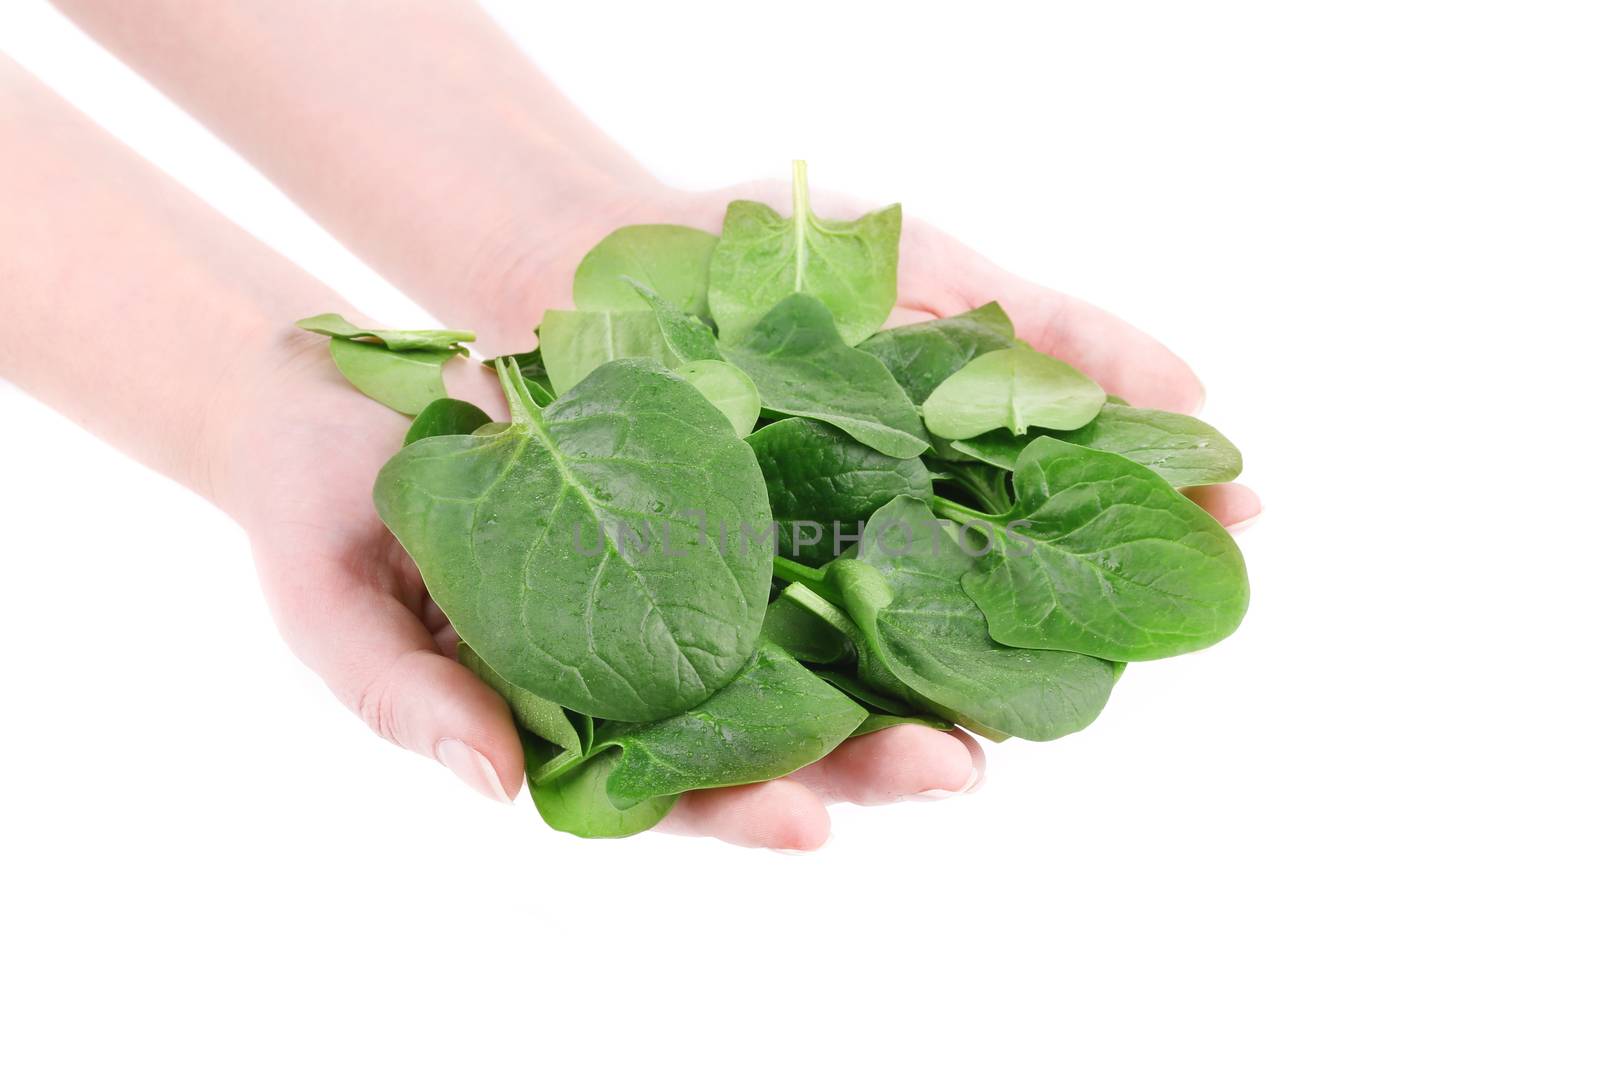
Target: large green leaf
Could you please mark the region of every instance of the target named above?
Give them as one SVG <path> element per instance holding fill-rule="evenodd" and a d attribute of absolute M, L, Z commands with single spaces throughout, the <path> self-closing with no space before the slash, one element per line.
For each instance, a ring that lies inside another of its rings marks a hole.
<path fill-rule="evenodd" d="M 1110 399 L 1095 420 L 1075 431 L 1042 431 L 1020 436 L 1001 429 L 968 440 L 953 442 L 952 448 L 995 467 L 1015 469 L 1017 458 L 1036 437 L 1047 436 L 1098 450 L 1119 454 L 1155 471 L 1174 487 L 1226 483 L 1240 476 L 1243 460 L 1237 448 L 1220 433 L 1196 417 L 1111 403 Z"/>
<path fill-rule="evenodd" d="M 593 754 L 615 747 L 623 754 L 608 777 L 607 792 L 619 807 L 690 790 L 746 784 L 780 777 L 818 760 L 850 735 L 865 717 L 867 711 L 817 677 L 779 647 L 763 641 L 745 669 L 723 689 L 689 712 L 649 724 L 597 721 Z"/>
<path fill-rule="evenodd" d="M 630 283 L 630 279 L 643 284 L 694 316 L 709 315 L 707 297 L 710 260 L 718 236 L 698 229 L 668 224 L 629 225 L 612 232 L 587 253 L 578 266 L 573 283 L 573 299 L 576 309 L 594 311 L 624 311 L 645 309 L 648 305 Z"/>
<path fill-rule="evenodd" d="M 1069 365 L 1021 343 L 978 356 L 939 385 L 925 400 L 921 411 L 929 433 L 952 440 L 966 439 L 1001 427 L 1019 435 L 1033 426 L 1067 430 L 1082 426 L 1095 417 L 1105 403 L 1105 394 L 1099 385 Z"/>
<path fill-rule="evenodd" d="M 990 635 L 1007 645 L 1070 650 L 1122 661 L 1162 658 L 1209 646 L 1231 633 L 1242 619 L 1250 597 L 1244 560 L 1233 540 L 1211 516 L 1151 470 L 1125 457 L 1042 437 L 1020 454 L 1015 474 L 1016 507 L 995 519 L 992 550 L 982 557 L 962 584 L 986 616 Z"/>
<path fill-rule="evenodd" d="M 800 294 L 785 298 L 762 318 L 741 344 L 724 348 L 725 359 L 744 370 L 757 386 L 765 409 L 780 414 L 803 416 L 834 425 L 867 446 L 900 459 L 919 455 L 929 447 L 922 423 L 909 398 L 881 363 L 844 343 L 827 308 L 811 296 Z"/>
<path fill-rule="evenodd" d="M 866 447 L 833 426 L 803 418 L 788 418 L 772 423 L 747 438 L 763 471 L 778 533 L 779 549 L 785 556 L 813 566 L 823 564 L 853 544 L 859 525 L 890 500 L 900 495 L 926 497 L 932 494 L 932 480 L 926 467 L 918 458 L 898 459 Z"/>
<path fill-rule="evenodd" d="M 836 560 L 827 574 L 877 662 L 922 705 L 955 722 L 991 735 L 998 733 L 1043 741 L 1087 727 L 1103 708 L 1114 682 L 1111 663 L 1076 653 L 1006 647 L 990 638 L 984 617 L 961 586 L 975 562 L 936 521 L 925 502 L 900 497 L 880 509 L 868 523 L 857 558 Z"/>
<path fill-rule="evenodd" d="M 771 574 L 770 555 L 719 548 L 716 530 L 765 527 L 771 520 L 759 465 L 723 415 L 682 378 L 646 361 L 606 363 L 542 412 L 531 400 L 511 360 L 497 361 L 514 417 L 510 428 L 494 436 L 432 437 L 403 449 L 380 472 L 374 494 L 379 514 L 417 563 L 428 589 L 463 639 L 510 683 L 581 713 L 634 721 L 654 721 L 691 708 L 728 683 L 752 655 L 759 632 Z"/>
<path fill-rule="evenodd" d="M 789 219 L 764 204 L 740 200 L 729 205 L 710 267 L 710 308 L 724 343 L 741 341 L 771 307 L 790 294 L 805 293 L 814 296 L 831 311 L 847 344 L 865 340 L 883 323 L 895 305 L 901 214 L 897 204 L 851 221 L 819 220 L 810 209 L 804 163 L 794 164 L 793 215 Z"/>
<path fill-rule="evenodd" d="M 540 351 L 553 391 L 559 396 L 571 389 L 599 366 L 620 359 L 649 359 L 671 368 L 680 362 L 667 344 L 652 310 L 644 309 L 629 311 L 582 311 L 552 310 L 546 312 L 540 327 Z"/>
<path fill-rule="evenodd" d="M 915 404 L 922 404 L 939 384 L 983 353 L 1009 347 L 1015 338 L 1012 323 L 998 303 L 991 302 L 973 310 L 953 316 L 905 325 L 877 333 L 856 346 L 882 361 Z"/>

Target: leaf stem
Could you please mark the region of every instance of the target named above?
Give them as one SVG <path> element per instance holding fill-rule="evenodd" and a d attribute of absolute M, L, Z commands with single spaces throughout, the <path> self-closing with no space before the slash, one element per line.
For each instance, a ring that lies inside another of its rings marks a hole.
<path fill-rule="evenodd" d="M 782 580 L 815 590 L 826 595 L 825 591 L 828 587 L 827 577 L 824 571 L 803 565 L 778 555 L 774 560 L 774 575 Z"/>
<path fill-rule="evenodd" d="M 993 514 L 987 514 L 935 495 L 928 499 L 929 507 L 937 516 L 955 521 L 981 521 L 994 524 L 1000 516 Z"/>
<path fill-rule="evenodd" d="M 548 393 L 536 383 L 527 382 L 513 357 L 501 357 L 493 361 L 498 378 L 506 396 L 513 423 L 520 425 L 532 425 L 538 421 L 538 413 L 542 405 L 534 396 L 531 388 L 537 388 L 546 403 L 551 402 Z"/>
<path fill-rule="evenodd" d="M 795 583 L 786 588 L 783 595 L 789 597 L 812 614 L 820 618 L 844 635 L 858 651 L 864 647 L 864 635 L 849 616 L 829 599 L 803 584 Z"/>
<path fill-rule="evenodd" d="M 793 160 L 792 165 L 792 225 L 794 230 L 795 250 L 795 274 L 794 291 L 802 292 L 802 283 L 806 272 L 809 248 L 806 239 L 806 232 L 809 221 L 809 195 L 807 181 L 807 166 L 805 160 Z"/>

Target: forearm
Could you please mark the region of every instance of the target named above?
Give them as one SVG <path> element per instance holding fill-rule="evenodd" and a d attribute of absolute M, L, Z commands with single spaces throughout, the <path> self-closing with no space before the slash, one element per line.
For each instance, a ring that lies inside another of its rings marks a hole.
<path fill-rule="evenodd" d="M 586 214 L 615 214 L 655 184 L 644 171 L 579 113 L 476 5 L 455 0 L 348 0 L 285 0 L 199 5 L 180 0 L 149 0 L 136 6 L 99 0 L 60 0 L 58 5 L 83 27 L 233 144 L 347 244 L 443 320 L 481 330 L 488 351 L 526 339 L 496 335 L 499 323 L 483 320 L 527 259 L 561 243 L 560 226 L 580 225 Z"/>
<path fill-rule="evenodd" d="M 343 306 L 335 294 L 251 238 L 113 139 L 4 57 L 0 57 L 0 138 L 7 164 L 0 168 L 0 319 L 0 374 L 152 467 L 215 499 L 226 437 L 240 398 L 263 385 L 303 347 L 286 325 L 304 314 Z"/>

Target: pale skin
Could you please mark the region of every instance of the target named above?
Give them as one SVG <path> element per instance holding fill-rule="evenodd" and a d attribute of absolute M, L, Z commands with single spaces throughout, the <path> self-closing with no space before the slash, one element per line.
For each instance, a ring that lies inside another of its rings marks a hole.
<path fill-rule="evenodd" d="M 212 500 L 248 531 L 265 593 L 290 647 L 381 736 L 444 764 L 483 794 L 509 800 L 522 783 L 521 748 L 504 702 L 452 658 L 453 635 L 406 556 L 376 518 L 369 495 L 376 470 L 400 443 L 407 421 L 353 391 L 327 360 L 322 342 L 285 328 L 302 315 L 335 310 L 369 321 L 321 283 L 246 235 L 88 122 L 15 66 L 0 60 L 0 136 L 9 164 L 0 170 L 0 312 L 8 323 L 0 373 L 112 443 Z M 569 306 L 570 274 L 584 250 L 623 223 L 675 221 L 715 230 L 730 196 L 755 196 L 786 209 L 788 192 L 780 182 L 700 194 L 664 187 L 576 111 L 478 8 L 449 0 L 286 0 L 200 5 L 173 0 L 72 0 L 58 5 L 101 42 L 235 146 L 332 232 L 448 325 L 476 329 L 485 354 L 523 350 L 544 308 Z M 1164 346 L 1105 312 L 1007 273 L 928 225 L 907 219 L 896 321 L 953 313 L 999 299 L 1030 343 L 1077 366 L 1132 403 L 1192 412 L 1204 398 L 1197 377 Z M 829 802 L 869 804 L 966 792 L 982 779 L 983 750 L 970 738 L 905 725 L 847 743 L 820 763 L 779 781 L 685 795 L 661 828 L 759 847 L 810 850 L 827 841 Z M 1251 521 L 1261 506 L 1248 487 L 1228 484 L 1192 494 L 1227 526 Z M 459 360 L 448 376 L 452 394 L 502 407 L 490 374 Z M 821 214 L 854 215 L 858 206 L 821 194 L 814 203 Z"/>

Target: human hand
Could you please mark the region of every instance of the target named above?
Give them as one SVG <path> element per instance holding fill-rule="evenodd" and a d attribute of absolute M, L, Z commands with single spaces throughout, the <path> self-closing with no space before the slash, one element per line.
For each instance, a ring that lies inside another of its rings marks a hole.
<path fill-rule="evenodd" d="M 376 516 L 370 492 L 378 470 L 400 445 L 409 421 L 352 390 L 333 367 L 320 338 L 287 338 L 241 393 L 246 399 L 230 411 L 231 435 L 215 473 L 214 495 L 248 532 L 265 594 L 289 646 L 381 737 L 443 763 L 474 789 L 508 803 L 524 777 L 521 744 L 504 700 L 455 659 L 456 636 L 408 556 Z M 804 850 L 819 848 L 829 837 L 829 802 L 880 804 L 908 797 L 936 798 L 970 790 L 982 778 L 983 750 L 967 735 L 902 725 L 847 742 L 821 761 L 779 781 L 685 794 L 658 828 L 750 846 Z M 450 393 L 503 416 L 505 402 L 482 366 L 458 360 L 446 370 Z"/>

